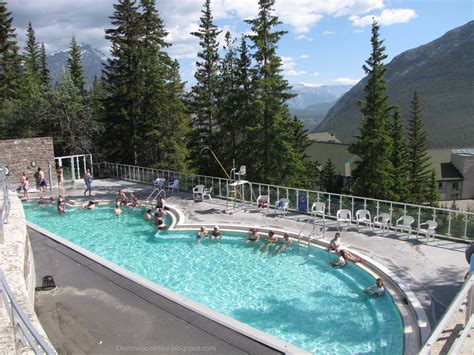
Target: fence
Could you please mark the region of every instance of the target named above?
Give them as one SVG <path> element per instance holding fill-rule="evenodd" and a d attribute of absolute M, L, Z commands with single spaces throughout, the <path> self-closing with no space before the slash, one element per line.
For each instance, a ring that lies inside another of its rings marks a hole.
<path fill-rule="evenodd" d="M 421 355 L 429 355 L 434 351 L 433 348 L 436 343 L 441 336 L 445 338 L 447 336 L 443 332 L 465 301 L 466 301 L 465 320 L 463 329 L 459 337 L 454 342 L 450 348 L 449 354 L 458 354 L 467 336 L 474 325 L 474 319 L 473 315 L 474 309 L 474 274 L 471 274 L 469 278 L 458 293 L 455 299 L 451 303 L 444 315 L 438 323 L 436 327 L 432 332 L 429 338 L 419 353 Z M 471 264 L 474 263 L 474 255 L 471 260 Z"/>
<path fill-rule="evenodd" d="M 437 221 L 436 236 L 463 239 L 474 239 L 474 212 L 418 205 L 339 194 L 258 183 L 249 182 L 249 188 L 242 190 L 241 202 L 255 202 L 255 197 L 259 195 L 269 195 L 271 204 L 282 198 L 290 199 L 289 210 L 298 211 L 304 213 L 309 213 L 313 202 L 324 202 L 326 207 L 326 216 L 330 218 L 336 218 L 337 210 L 342 209 L 349 209 L 355 217 L 355 211 L 362 209 L 370 211 L 372 217 L 384 213 L 389 213 L 393 228 L 396 220 L 402 216 L 408 215 L 414 217 L 415 221 L 414 230 L 419 229 L 421 224 L 429 220 Z M 228 184 L 231 180 L 224 178 L 193 174 L 113 163 L 105 162 L 97 164 L 99 175 L 106 176 L 143 183 L 150 184 L 157 178 L 163 178 L 169 183 L 176 179 L 180 180 L 180 189 L 190 192 L 195 185 L 201 184 L 209 188 L 213 187 L 213 195 L 222 198 L 229 198 Z"/>
<path fill-rule="evenodd" d="M 0 268 L 0 292 L 3 297 L 3 304 L 4 304 L 10 319 L 10 325 L 12 329 L 16 348 L 16 353 L 20 353 L 23 347 L 31 347 L 35 354 L 56 354 L 56 353 L 43 338 L 22 310 L 16 301 L 10 288 L 5 278 L 3 271 Z"/>
<path fill-rule="evenodd" d="M 3 243 L 4 237 L 3 225 L 7 223 L 9 215 L 10 209 L 9 189 L 8 180 L 7 173 L 8 175 L 8 170 L 5 166 L 0 166 L 0 188 L 2 192 L 3 198 L 2 204 L 0 207 L 0 243 Z"/>
<path fill-rule="evenodd" d="M 56 166 L 62 166 L 63 181 L 72 181 L 82 179 L 84 174 L 87 169 L 91 169 L 91 173 L 93 174 L 93 163 L 92 154 L 84 154 L 80 155 L 73 155 L 69 156 L 55 157 Z"/>

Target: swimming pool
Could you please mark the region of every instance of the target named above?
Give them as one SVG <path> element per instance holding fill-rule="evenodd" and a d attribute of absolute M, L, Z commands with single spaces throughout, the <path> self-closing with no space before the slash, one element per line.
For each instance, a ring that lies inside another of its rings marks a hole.
<path fill-rule="evenodd" d="M 334 256 L 312 247 L 308 256 L 307 248 L 298 249 L 296 245 L 277 256 L 264 255 L 242 242 L 243 234 L 239 232 L 225 232 L 221 243 L 203 241 L 199 244 L 194 243 L 195 231 L 165 231 L 158 234 L 152 225 L 143 220 L 143 209 L 124 209 L 125 213 L 118 217 L 113 214 L 112 206 L 101 206 L 91 211 L 69 208 L 64 217 L 58 215 L 53 206 L 43 207 L 25 204 L 25 212 L 28 220 L 126 269 L 193 300 L 308 351 L 326 354 L 380 353 L 393 354 L 403 354 L 403 325 L 398 311 L 389 294 L 377 300 L 362 295 L 362 289 L 374 283 L 373 277 L 352 263 L 341 269 L 334 269 L 328 265 Z"/>

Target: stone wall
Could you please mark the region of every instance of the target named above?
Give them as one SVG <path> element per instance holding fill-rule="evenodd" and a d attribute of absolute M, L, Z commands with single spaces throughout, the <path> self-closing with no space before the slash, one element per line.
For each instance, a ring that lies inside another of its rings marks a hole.
<path fill-rule="evenodd" d="M 0 140 L 0 164 L 7 166 L 9 169 L 9 180 L 14 188 L 19 181 L 22 172 L 27 172 L 30 187 L 35 187 L 35 182 L 33 176 L 39 166 L 46 172 L 48 166 L 47 162 L 50 161 L 54 170 L 54 156 L 53 141 L 52 137 L 40 137 L 38 138 L 19 139 L 9 140 Z M 31 166 L 32 161 L 36 163 L 34 167 Z M 52 177 L 56 177 L 54 173 Z"/>

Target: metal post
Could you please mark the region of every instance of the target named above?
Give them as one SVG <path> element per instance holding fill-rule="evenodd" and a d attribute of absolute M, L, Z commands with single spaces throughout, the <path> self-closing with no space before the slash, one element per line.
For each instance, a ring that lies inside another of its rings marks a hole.
<path fill-rule="evenodd" d="M 75 177 L 75 173 L 74 162 L 73 157 L 71 157 L 70 160 L 70 167 L 72 179 L 73 181 L 77 179 Z"/>
<path fill-rule="evenodd" d="M 78 179 L 82 178 L 81 177 L 80 171 L 79 158 L 78 156 L 75 157 L 77 169 L 78 175 Z"/>

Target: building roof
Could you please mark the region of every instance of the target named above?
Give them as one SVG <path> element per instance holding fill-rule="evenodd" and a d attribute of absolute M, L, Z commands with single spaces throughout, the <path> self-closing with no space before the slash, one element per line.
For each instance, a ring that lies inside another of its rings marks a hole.
<path fill-rule="evenodd" d="M 474 154 L 474 148 L 463 148 L 459 149 L 453 149 L 452 152 L 453 154 L 469 156 L 473 156 Z"/>
<path fill-rule="evenodd" d="M 340 140 L 335 137 L 335 135 L 328 132 L 316 132 L 318 133 L 314 133 L 308 134 L 309 139 L 319 142 L 326 142 L 341 143 Z"/>
<path fill-rule="evenodd" d="M 462 174 L 459 171 L 453 164 L 449 163 L 442 163 L 440 164 L 441 176 L 441 180 L 462 180 L 463 178 Z"/>

